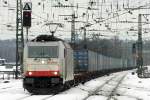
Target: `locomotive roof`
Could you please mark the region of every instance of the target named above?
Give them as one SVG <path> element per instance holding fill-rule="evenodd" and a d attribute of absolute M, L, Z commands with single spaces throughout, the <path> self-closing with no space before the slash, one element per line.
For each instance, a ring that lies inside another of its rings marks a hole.
<path fill-rule="evenodd" d="M 53 42 L 57 41 L 55 42 L 59 41 L 63 41 L 62 42 L 67 48 L 71 48 L 71 46 L 63 40 L 59 38 L 55 37 L 51 35 L 40 35 L 38 36 L 34 39 L 30 41 L 33 42 L 46 42 L 55 41 Z"/>
<path fill-rule="evenodd" d="M 36 38 L 32 40 L 31 41 L 35 42 L 33 41 L 37 42 L 41 42 L 52 41 L 64 41 L 62 39 L 55 37 L 51 35 L 40 35 L 36 37 Z"/>

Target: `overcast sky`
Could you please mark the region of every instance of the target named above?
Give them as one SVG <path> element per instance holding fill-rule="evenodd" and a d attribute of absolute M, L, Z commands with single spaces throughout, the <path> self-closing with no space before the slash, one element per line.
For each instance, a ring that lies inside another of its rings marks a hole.
<path fill-rule="evenodd" d="M 97 34 L 101 35 L 101 38 L 109 38 L 114 36 L 118 36 L 123 39 L 137 39 L 137 27 L 138 23 L 136 23 L 138 21 L 138 14 L 141 13 L 148 13 L 150 12 L 148 9 L 140 10 L 129 11 L 129 9 L 124 9 L 127 8 L 135 8 L 143 6 L 145 7 L 149 7 L 150 0 L 73 0 L 23 0 L 23 3 L 27 1 L 32 1 L 33 8 L 32 11 L 32 27 L 30 28 L 29 33 L 30 38 L 37 36 L 39 34 L 50 34 L 50 31 L 54 30 L 57 27 L 53 25 L 48 26 L 45 24 L 51 22 L 55 23 L 59 23 L 63 24 L 63 27 L 59 27 L 56 32 L 55 35 L 62 38 L 70 38 L 71 31 L 71 23 L 70 25 L 71 17 L 69 16 L 60 16 L 63 15 L 71 15 L 73 11 L 74 10 L 76 17 L 76 21 L 78 21 L 76 24 L 76 33 L 78 34 L 79 38 L 82 38 L 83 34 L 83 30 L 79 30 L 88 23 L 93 25 L 90 25 L 92 26 L 87 28 L 87 35 L 90 39 L 92 34 Z M 0 0 L 0 39 L 2 39 L 15 38 L 15 34 L 16 34 L 15 30 L 16 24 L 15 26 L 16 20 L 16 0 Z M 143 31 L 143 33 L 145 32 L 144 38 L 148 38 L 150 37 L 149 32 L 149 24 L 148 26 L 147 24 L 142 27 L 148 29 Z M 75 8 L 67 8 L 61 7 L 57 8 L 52 6 L 65 5 L 71 5 L 74 4 Z M 136 22 L 134 23 L 119 23 L 125 21 L 131 21 Z M 141 20 L 146 21 L 144 16 Z M 92 4 L 88 2 L 93 1 Z M 88 7 L 92 9 L 87 10 Z M 24 35 L 26 35 L 25 32 L 24 30 Z M 149 19 L 149 17 L 146 18 Z M 91 31 L 94 30 L 96 31 Z"/>

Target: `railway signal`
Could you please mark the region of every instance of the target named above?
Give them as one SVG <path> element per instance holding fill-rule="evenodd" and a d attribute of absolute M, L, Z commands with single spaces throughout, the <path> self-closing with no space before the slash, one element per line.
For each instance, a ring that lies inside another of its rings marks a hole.
<path fill-rule="evenodd" d="M 30 2 L 25 2 L 23 9 L 23 26 L 26 27 L 26 32 L 27 36 L 26 34 L 27 38 L 26 36 L 26 41 L 28 41 L 28 30 L 31 26 L 31 18 L 32 20 L 31 16 L 32 8 L 32 3 Z"/>
<path fill-rule="evenodd" d="M 26 10 L 27 11 L 31 11 L 32 9 L 32 3 L 30 2 L 25 2 L 23 9 L 25 11 Z"/>
<path fill-rule="evenodd" d="M 136 54 L 136 43 L 133 43 L 132 46 L 132 54 Z"/>
<path fill-rule="evenodd" d="M 23 26 L 26 27 L 31 27 L 31 11 L 23 11 Z"/>
<path fill-rule="evenodd" d="M 23 8 L 23 26 L 26 27 L 31 27 L 31 17 L 32 3 L 30 2 L 26 2 Z"/>

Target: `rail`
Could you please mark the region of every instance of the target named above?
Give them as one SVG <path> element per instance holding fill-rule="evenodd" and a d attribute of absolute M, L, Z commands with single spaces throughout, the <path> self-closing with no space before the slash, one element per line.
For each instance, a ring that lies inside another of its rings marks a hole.
<path fill-rule="evenodd" d="M 103 87 L 105 87 L 105 85 L 109 84 L 112 80 L 113 82 L 113 78 L 114 79 L 119 75 L 115 75 L 115 76 L 111 78 L 101 85 L 94 91 L 88 94 L 90 95 L 87 96 L 83 99 L 81 100 L 86 100 L 90 97 L 96 95 L 101 95 L 97 93 L 101 90 L 102 90 Z M 127 74 L 125 74 L 120 78 L 118 79 L 120 80 L 118 80 L 116 85 L 115 86 L 110 92 L 110 94 L 106 97 L 108 97 L 107 100 L 111 100 L 111 99 L 114 95 L 115 94 L 117 89 Z"/>

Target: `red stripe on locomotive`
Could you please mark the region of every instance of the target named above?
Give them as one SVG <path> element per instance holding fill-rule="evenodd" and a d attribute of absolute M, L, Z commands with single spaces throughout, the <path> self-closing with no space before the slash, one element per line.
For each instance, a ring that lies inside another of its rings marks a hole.
<path fill-rule="evenodd" d="M 49 77 L 56 76 L 60 76 L 60 75 L 59 71 L 27 71 L 25 75 L 25 76 L 34 77 Z"/>

